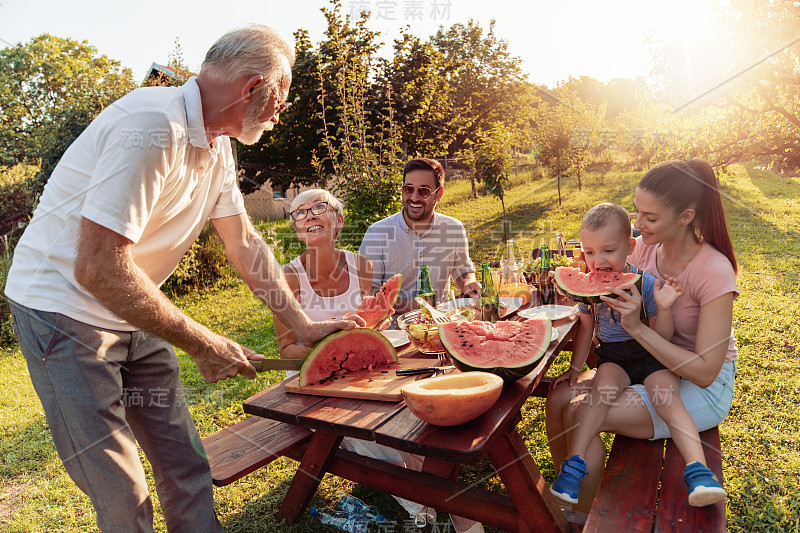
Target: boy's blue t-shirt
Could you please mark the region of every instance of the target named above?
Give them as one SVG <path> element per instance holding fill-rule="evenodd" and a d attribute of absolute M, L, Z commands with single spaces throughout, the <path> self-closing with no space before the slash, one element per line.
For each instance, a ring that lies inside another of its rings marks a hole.
<path fill-rule="evenodd" d="M 601 302 L 596 305 L 597 318 L 600 331 L 600 339 L 604 342 L 616 342 L 628 340 L 632 338 L 624 329 L 621 324 L 621 316 L 619 312 L 613 310 L 608 304 Z M 657 310 L 653 295 L 653 288 L 656 280 L 655 276 L 647 272 L 641 272 L 643 274 L 642 289 L 643 304 L 647 312 L 648 317 L 652 317 L 656 315 Z M 579 304 L 580 313 L 591 314 L 591 306 L 586 304 Z M 630 272 L 635 273 L 640 272 L 636 267 L 630 264 Z"/>

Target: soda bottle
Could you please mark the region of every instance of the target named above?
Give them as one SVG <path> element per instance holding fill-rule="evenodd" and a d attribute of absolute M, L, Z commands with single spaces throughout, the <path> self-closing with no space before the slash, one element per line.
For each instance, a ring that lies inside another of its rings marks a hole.
<path fill-rule="evenodd" d="M 542 256 L 538 279 L 539 285 L 539 291 L 538 291 L 540 303 L 542 305 L 551 305 L 555 303 L 555 290 L 552 279 L 550 278 L 549 273 L 552 269 L 550 259 L 550 254 L 548 245 L 544 244 L 541 247 Z"/>
<path fill-rule="evenodd" d="M 496 322 L 499 318 L 499 299 L 498 294 L 494 287 L 491 274 L 490 265 L 488 262 L 482 262 L 482 288 L 480 292 L 481 312 L 481 320 L 491 322 Z"/>
<path fill-rule="evenodd" d="M 349 494 L 345 494 L 340 500 L 337 506 L 339 509 L 351 515 L 358 515 L 380 524 L 386 521 L 386 517 L 378 512 L 377 508 L 373 506 L 370 506 L 361 500 Z"/>
<path fill-rule="evenodd" d="M 343 511 L 337 511 L 327 508 L 322 508 L 312 507 L 309 515 L 318 517 L 321 523 L 330 525 L 340 530 L 350 533 L 368 533 L 369 519 L 360 516 L 356 514 L 351 515 Z"/>
<path fill-rule="evenodd" d="M 431 306 L 436 307 L 436 294 L 431 285 L 428 265 L 423 264 L 420 268 L 419 289 L 419 296 L 428 302 Z"/>

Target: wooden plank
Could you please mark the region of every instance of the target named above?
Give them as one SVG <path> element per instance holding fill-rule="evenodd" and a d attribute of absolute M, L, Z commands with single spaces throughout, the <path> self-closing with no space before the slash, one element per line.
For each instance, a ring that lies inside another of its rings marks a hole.
<path fill-rule="evenodd" d="M 267 464 L 276 458 L 286 454 L 288 450 L 310 439 L 312 432 L 307 429 L 257 417 L 252 417 L 231 426 L 225 428 L 202 440 L 211 468 L 212 478 L 214 485 L 223 486 L 233 482 Z"/>
<path fill-rule="evenodd" d="M 342 440 L 341 436 L 322 431 L 318 431 L 312 436 L 290 486 L 277 514 L 278 518 L 284 519 L 290 524 L 296 521 L 306 508 L 324 475 L 328 471 L 328 467 L 334 455 Z"/>
<path fill-rule="evenodd" d="M 295 376 L 285 383 L 286 392 L 323 396 L 359 399 L 392 402 L 398 402 L 403 400 L 399 388 L 422 377 L 418 375 L 404 376 L 398 376 L 395 371 L 409 369 L 438 366 L 442 363 L 437 359 L 401 358 L 396 362 L 386 365 L 379 365 L 371 370 L 367 369 L 347 373 L 322 383 L 317 383 L 304 386 L 299 386 L 299 376 Z"/>
<path fill-rule="evenodd" d="M 583 531 L 587 533 L 605 533 L 611 531 L 642 532 L 652 532 L 659 481 L 663 462 L 664 440 L 650 441 L 616 435 L 598 492 L 595 498 Z"/>
<path fill-rule="evenodd" d="M 451 513 L 510 531 L 521 531 L 519 514 L 509 496 L 498 492 L 489 491 L 474 485 L 465 485 L 453 480 L 426 472 L 419 472 L 343 450 L 338 450 L 327 468 L 330 473 L 376 490 L 382 491 Z"/>
<path fill-rule="evenodd" d="M 692 507 L 688 503 L 687 487 L 683 478 L 685 462 L 671 439 L 667 441 L 658 507 L 654 531 L 666 533 L 677 531 L 708 532 L 726 532 L 726 519 L 724 502 L 701 508 Z M 718 428 L 712 428 L 700 434 L 708 466 L 722 483 L 722 468 Z"/>
<path fill-rule="evenodd" d="M 284 381 L 260 393 L 253 396 L 245 401 L 243 405 L 244 412 L 250 414 L 292 424 L 296 423 L 298 415 L 312 406 L 324 400 L 324 398 L 310 395 L 286 394 Z"/>
<path fill-rule="evenodd" d="M 493 466 L 500 476 L 508 492 L 515 504 L 524 522 L 542 532 L 565 533 L 571 530 L 557 503 L 529 452 L 519 435 L 515 431 L 499 438 L 487 453 Z"/>
<path fill-rule="evenodd" d="M 367 401 L 354 399 L 336 398 L 327 398 L 320 402 L 315 404 L 297 416 L 298 423 L 306 427 L 334 432 L 340 435 L 358 438 L 364 440 L 374 440 L 374 430 L 404 408 L 404 404 L 381 401 Z"/>
<path fill-rule="evenodd" d="M 466 424 L 449 427 L 434 426 L 420 420 L 407 409 L 402 410 L 373 432 L 375 441 L 397 449 L 430 457 L 461 463 L 474 464 L 484 457 L 488 448 L 501 433 L 506 433 L 514 427 L 518 419 L 519 410 L 529 394 L 533 378 L 526 377 L 516 382 L 506 383 L 499 399 L 485 414 Z"/>

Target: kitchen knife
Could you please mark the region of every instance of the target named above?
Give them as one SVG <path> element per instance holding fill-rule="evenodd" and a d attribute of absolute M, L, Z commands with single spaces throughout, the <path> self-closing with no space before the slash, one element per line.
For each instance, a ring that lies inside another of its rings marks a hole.
<path fill-rule="evenodd" d="M 397 370 L 395 375 L 402 376 L 431 373 L 447 370 L 453 369 L 456 367 L 452 365 L 447 365 L 445 366 L 426 367 L 418 368 L 414 368 L 402 370 Z"/>
<path fill-rule="evenodd" d="M 300 370 L 300 369 L 305 359 L 278 359 L 268 358 L 259 361 L 249 360 L 249 363 L 254 366 L 257 372 L 261 372 L 273 370 Z"/>

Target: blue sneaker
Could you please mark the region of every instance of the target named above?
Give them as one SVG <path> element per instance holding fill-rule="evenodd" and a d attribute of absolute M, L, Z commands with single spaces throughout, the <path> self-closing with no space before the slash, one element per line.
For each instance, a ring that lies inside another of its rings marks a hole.
<path fill-rule="evenodd" d="M 716 503 L 725 499 L 727 494 L 712 471 L 710 469 L 698 462 L 694 462 L 687 465 L 685 469 L 684 478 L 688 487 L 688 500 L 690 505 L 697 507 L 701 507 Z"/>
<path fill-rule="evenodd" d="M 581 480 L 587 474 L 586 463 L 580 456 L 576 455 L 562 462 L 558 476 L 550 488 L 551 493 L 558 498 L 572 504 L 578 503 L 578 498 Z"/>

